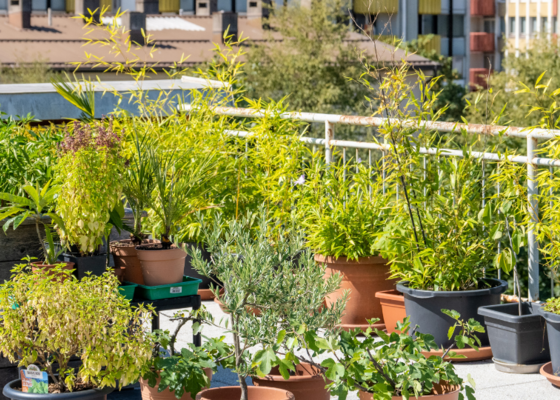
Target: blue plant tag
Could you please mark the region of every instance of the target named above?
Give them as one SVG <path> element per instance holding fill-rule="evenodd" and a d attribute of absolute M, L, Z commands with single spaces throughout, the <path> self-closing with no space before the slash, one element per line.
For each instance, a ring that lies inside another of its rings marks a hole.
<path fill-rule="evenodd" d="M 27 370 L 21 370 L 22 392 L 34 393 L 39 394 L 48 394 L 48 375 L 46 372 L 42 371 L 35 365 L 32 364 L 28 366 Z"/>

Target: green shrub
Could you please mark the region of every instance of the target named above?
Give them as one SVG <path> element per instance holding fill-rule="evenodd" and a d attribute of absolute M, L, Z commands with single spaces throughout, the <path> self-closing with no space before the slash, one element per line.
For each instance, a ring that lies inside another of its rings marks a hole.
<path fill-rule="evenodd" d="M 33 363 L 46 371 L 61 392 L 72 391 L 79 380 L 97 387 L 114 387 L 118 382 L 121 386 L 136 382 L 152 355 L 152 343 L 150 334 L 145 331 L 144 324 L 149 323 L 151 317 L 148 309 L 141 306 L 135 309 L 118 291 L 119 282 L 116 276 L 108 272 L 101 276 L 89 276 L 79 281 L 60 265 L 51 272 L 40 270 L 34 273 L 27 270 L 26 263 L 14 267 L 11 279 L 0 286 L 0 307 L 3 311 L 3 319 L 0 328 L 0 350 L 6 358 L 24 368 Z M 78 357 L 82 362 L 76 373 L 69 363 L 72 356 Z M 58 377 L 54 368 L 54 363 L 58 364 Z"/>

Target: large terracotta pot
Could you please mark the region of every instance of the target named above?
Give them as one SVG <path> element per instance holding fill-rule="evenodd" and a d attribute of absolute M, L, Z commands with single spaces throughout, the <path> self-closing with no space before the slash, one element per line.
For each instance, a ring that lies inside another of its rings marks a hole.
<path fill-rule="evenodd" d="M 137 252 L 136 247 L 130 239 L 126 239 L 115 242 L 111 242 L 111 246 L 110 246 L 114 261 L 116 270 L 124 270 L 124 281 L 144 285 L 144 280 L 141 267 L 140 262 L 137 256 Z M 142 244 L 159 243 L 159 240 L 148 239 L 143 241 Z M 121 246 L 117 245 L 121 243 Z"/>
<path fill-rule="evenodd" d="M 46 269 L 48 271 L 52 270 L 56 265 L 46 264 L 44 264 L 40 261 L 34 261 L 36 262 L 31 262 L 32 268 L 32 272 L 36 272 L 42 269 Z M 63 268 L 63 269 L 72 271 L 75 267 L 75 263 L 73 262 L 66 262 Z M 67 279 L 69 277 L 67 277 L 63 274 L 59 274 L 61 278 Z M 49 275 L 51 274 L 50 272 Z"/>
<path fill-rule="evenodd" d="M 178 283 L 182 282 L 183 278 L 184 268 L 186 253 L 183 249 L 179 248 L 161 249 L 159 244 L 137 246 L 137 256 L 140 261 L 145 286 L 154 286 Z"/>
<path fill-rule="evenodd" d="M 158 392 L 160 380 L 158 377 L 157 381 L 156 386 L 152 388 L 149 386 L 148 382 L 141 378 L 139 381 L 140 385 L 141 393 L 142 400 L 176 400 L 175 394 L 168 389 L 163 390 L 162 392 Z M 208 377 L 211 382 L 212 376 L 212 370 L 209 368 L 204 368 L 204 371 Z M 185 392 L 181 397 L 181 400 L 193 400 L 189 393 Z"/>
<path fill-rule="evenodd" d="M 365 330 L 369 326 L 366 319 L 378 318 L 379 322 L 372 326 L 378 329 L 385 329 L 380 300 L 374 296 L 379 291 L 395 289 L 395 281 L 388 279 L 390 271 L 387 261 L 381 257 L 374 256 L 361 258 L 357 261 L 351 261 L 342 256 L 337 259 L 316 254 L 314 259 L 320 263 L 326 264 L 325 280 L 335 273 L 339 273 L 343 276 L 340 288 L 326 298 L 326 302 L 329 307 L 337 300 L 341 298 L 345 290 L 351 290 L 341 324 L 342 328 L 347 329 L 359 328 Z"/>
<path fill-rule="evenodd" d="M 248 386 L 248 400 L 294 400 L 294 395 L 286 390 L 268 387 Z M 224 387 L 208 389 L 204 390 L 197 395 L 196 400 L 239 400 L 241 396 L 241 388 L 238 386 L 231 386 L 227 387 Z"/>
<path fill-rule="evenodd" d="M 383 317 L 386 327 L 387 333 L 391 334 L 393 332 L 400 333 L 400 331 L 396 329 L 397 322 L 401 322 L 407 317 L 404 302 L 404 296 L 396 290 L 388 290 L 377 292 L 375 296 L 379 299 L 381 304 Z"/>
<path fill-rule="evenodd" d="M 434 385 L 436 390 L 436 394 L 420 396 L 417 400 L 458 400 L 459 396 L 459 387 L 451 387 L 446 385 L 442 386 L 438 385 Z M 359 391 L 359 400 L 373 400 L 373 394 L 368 392 Z M 402 396 L 392 396 L 392 400 L 403 400 Z M 415 398 L 411 395 L 411 399 Z"/>
<path fill-rule="evenodd" d="M 278 368 L 274 368 L 269 375 L 263 378 L 252 378 L 253 382 L 255 386 L 272 387 L 286 390 L 290 392 L 295 396 L 295 400 L 330 400 L 330 394 L 325 387 L 327 384 L 323 378 L 319 373 L 318 369 L 307 363 L 303 363 L 296 366 L 296 375 L 286 380 L 280 375 Z"/>

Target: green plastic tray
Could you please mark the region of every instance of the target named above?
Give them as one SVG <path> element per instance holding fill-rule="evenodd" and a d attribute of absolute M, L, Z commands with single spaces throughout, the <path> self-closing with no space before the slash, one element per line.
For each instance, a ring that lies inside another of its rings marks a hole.
<path fill-rule="evenodd" d="M 128 300 L 132 300 L 134 296 L 135 290 L 138 285 L 133 283 L 127 282 L 126 281 L 123 285 L 119 286 L 119 290 L 122 295 Z"/>
<path fill-rule="evenodd" d="M 183 282 L 179 283 L 155 286 L 138 285 L 136 292 L 137 296 L 148 300 L 154 300 L 171 298 L 188 296 L 197 294 L 199 286 L 202 280 L 186 276 L 183 277 Z"/>

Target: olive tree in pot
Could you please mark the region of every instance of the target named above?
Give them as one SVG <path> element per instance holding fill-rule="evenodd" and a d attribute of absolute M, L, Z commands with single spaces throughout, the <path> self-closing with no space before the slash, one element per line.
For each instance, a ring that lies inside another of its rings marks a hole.
<path fill-rule="evenodd" d="M 150 149 L 149 156 L 151 166 L 154 176 L 155 188 L 149 199 L 150 212 L 156 221 L 152 227 L 154 235 L 158 232 L 162 243 L 148 244 L 137 246 L 137 256 L 140 261 L 145 285 L 152 286 L 182 282 L 185 265 L 186 252 L 181 246 L 173 242 L 175 234 L 180 230 L 180 226 L 191 213 L 214 207 L 200 203 L 204 201 L 204 195 L 208 190 L 209 182 L 214 179 L 218 172 L 216 168 L 216 155 L 193 147 L 182 152 L 180 156 L 177 152 L 160 148 Z"/>
<path fill-rule="evenodd" d="M 385 329 L 380 301 L 376 296 L 376 292 L 395 289 L 395 281 L 390 279 L 389 265 L 385 258 L 381 257 L 374 245 L 389 217 L 388 206 L 391 197 L 389 193 L 383 193 L 382 177 L 374 172 L 373 168 L 360 165 L 355 169 L 343 163 L 326 165 L 320 160 L 310 169 L 307 177 L 302 177 L 298 187 L 302 193 L 298 208 L 304 212 L 302 219 L 307 235 L 307 244 L 315 254 L 315 260 L 326 266 L 325 280 L 337 272 L 343 276 L 341 287 L 326 298 L 327 304 L 333 304 L 349 290 L 349 295 L 341 326 L 345 329 L 361 328 L 365 330 L 368 326 L 367 320 L 377 318 L 376 328 Z"/>
<path fill-rule="evenodd" d="M 28 218 L 33 220 L 44 257 L 44 261 L 37 261 L 31 262 L 33 269 L 52 269 L 59 263 L 58 258 L 61 254 L 63 250 L 59 249 L 55 246 L 52 228 L 54 222 L 60 229 L 64 229 L 64 224 L 61 218 L 54 212 L 55 202 L 60 189 L 59 185 L 52 185 L 49 180 L 44 187 L 27 185 L 23 186 L 22 192 L 27 194 L 28 197 L 19 196 L 8 193 L 0 193 L 0 199 L 10 203 L 6 206 L 0 209 L 0 220 L 9 218 L 3 226 L 4 233 L 8 230 L 11 225 L 14 230 L 24 222 Z M 64 262 L 65 269 L 73 270 L 74 266 L 74 262 Z M 40 232 L 44 230 L 44 237 Z"/>
<path fill-rule="evenodd" d="M 68 271 L 57 265 L 53 275 L 44 269 L 34 273 L 26 271 L 26 264 L 15 266 L 11 279 L 0 285 L 0 307 L 3 311 L 3 320 L 0 329 L 0 352 L 11 361 L 19 363 L 19 367 L 27 367 L 32 364 L 47 372 L 50 381 L 49 394 L 35 394 L 33 398 L 83 398 L 85 393 L 88 398 L 102 400 L 118 383 L 121 387 L 136 381 L 152 356 L 152 345 L 151 336 L 144 327 L 151 319 L 151 310 L 142 306 L 135 308 L 118 292 L 118 280 L 115 275 L 108 272 L 100 276 L 88 276 L 79 281 Z M 21 380 L 16 380 L 7 384 L 2 391 L 5 396 L 14 399 L 28 399 L 28 394 L 21 391 Z M 70 365 L 71 357 L 76 357 L 82 362 L 76 370 Z M 66 275 L 67 279 L 57 279 L 61 274 Z"/>
<path fill-rule="evenodd" d="M 229 326 L 234 342 L 233 369 L 237 373 L 240 386 L 203 390 L 196 399 L 288 399 L 288 393 L 295 395 L 295 399 L 329 399 L 329 393 L 324 389 L 326 384 L 316 368 L 308 364 L 301 364 L 295 354 L 298 343 L 291 333 L 305 326 L 315 331 L 321 328 L 332 329 L 339 323 L 344 306 L 345 297 L 329 306 L 324 305 L 324 298 L 338 288 L 341 279 L 338 273 L 324 280 L 324 267 L 316 264 L 308 251 L 301 253 L 302 239 L 291 230 L 280 236 L 272 234 L 265 213 L 261 210 L 255 225 L 255 214 L 249 214 L 240 221 L 231 221 L 226 228 L 218 215 L 211 231 L 204 227 L 208 247 L 212 254 L 212 261 L 206 262 L 198 249 L 192 250 L 193 266 L 201 273 L 208 276 L 214 275 L 222 282 L 213 287 L 214 293 L 229 315 Z M 247 386 L 245 379 L 249 376 L 253 377 L 254 387 Z M 250 350 L 262 347 L 251 355 Z M 261 312 L 256 316 L 255 309 Z"/>
<path fill-rule="evenodd" d="M 469 376 L 469 385 L 459 376 L 450 362 L 445 361 L 445 357 L 460 357 L 451 349 L 470 346 L 477 350 L 480 343 L 471 333 L 484 330 L 476 321 L 463 322 L 456 311 L 441 310 L 454 319 L 455 323 L 452 330 L 447 333 L 452 342 L 442 356 L 425 357 L 423 353 L 438 348 L 432 335 L 419 333 L 416 326 L 410 336 L 410 325 L 408 317 L 397 326 L 400 334 L 394 332 L 389 335 L 382 331 L 368 328 L 365 340 L 360 338 L 362 331 L 354 330 L 349 332 L 341 331 L 331 336 L 322 337 L 312 330 L 305 333 L 305 342 L 308 349 L 313 352 L 332 355 L 322 361 L 320 366 L 326 378 L 331 381 L 329 388 L 331 394 L 345 399 L 349 391 L 359 391 L 359 400 L 385 399 L 389 400 L 410 399 L 422 399 L 461 400 L 465 399 L 464 390 L 467 399 L 474 400 L 474 384 Z"/>
<path fill-rule="evenodd" d="M 154 176 L 149 156 L 153 143 L 148 134 L 140 135 L 138 131 L 143 127 L 133 123 L 131 127 L 131 147 L 128 154 L 128 164 L 124 172 L 123 181 L 123 191 L 127 204 L 132 211 L 134 221 L 132 227 L 123 226 L 130 231 L 130 238 L 109 243 L 116 267 L 124 270 L 124 280 L 130 282 L 144 285 L 144 281 L 140 262 L 137 256 L 136 246 L 156 242 L 151 239 L 147 239 L 143 231 L 142 221 L 151 196 L 155 186 Z"/>
<path fill-rule="evenodd" d="M 494 175 L 490 177 L 491 182 L 500 186 L 500 191 L 493 196 L 499 206 L 500 217 L 504 222 L 503 230 L 497 230 L 494 236 L 505 236 L 507 243 L 496 256 L 495 262 L 500 269 L 507 273 L 513 272 L 514 294 L 517 294 L 517 303 L 502 304 L 480 307 L 478 311 L 480 315 L 484 316 L 496 368 L 507 372 L 522 373 L 532 373 L 537 372 L 542 364 L 550 360 L 550 354 L 547 336 L 546 322 L 540 314 L 540 304 L 522 300 L 517 263 L 518 255 L 522 246 L 526 243 L 526 228 L 528 224 L 526 209 L 526 191 L 525 166 L 516 164 L 508 161 L 503 161 Z"/>
<path fill-rule="evenodd" d="M 60 225 L 57 229 L 62 241 L 70 252 L 62 254 L 62 260 L 75 262 L 78 278 L 83 278 L 87 271 L 100 276 L 105 270 L 107 256 L 102 253 L 103 238 L 107 236 L 111 229 L 111 213 L 119 203 L 122 191 L 122 172 L 125 165 L 120 153 L 121 147 L 121 136 L 113 128 L 113 119 L 87 124 L 74 121 L 72 129 L 65 128 L 65 136 L 59 147 L 61 157 L 57 167 L 61 186 L 56 202 L 56 211 L 64 222 L 64 230 Z"/>
<path fill-rule="evenodd" d="M 217 372 L 218 365 L 227 366 L 227 361 L 233 353 L 233 347 L 224 342 L 225 337 L 217 338 L 207 338 L 202 347 L 197 347 L 190 343 L 186 347 L 181 349 L 177 348 L 177 338 L 182 328 L 189 322 L 193 322 L 194 329 L 201 329 L 198 320 L 203 319 L 208 319 L 206 310 L 202 308 L 187 315 L 183 312 L 177 312 L 171 320 L 178 323 L 173 332 L 158 330 L 154 332 L 154 357 L 150 360 L 148 369 L 140 380 L 140 387 L 143 400 L 175 400 L 173 399 L 192 400 L 202 390 L 209 387 L 213 372 Z"/>

